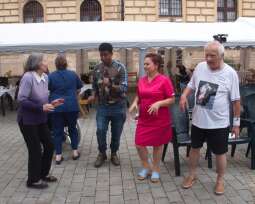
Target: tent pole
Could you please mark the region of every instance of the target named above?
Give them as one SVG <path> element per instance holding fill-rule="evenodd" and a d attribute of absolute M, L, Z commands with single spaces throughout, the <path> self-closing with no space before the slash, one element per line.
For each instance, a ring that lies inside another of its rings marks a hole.
<path fill-rule="evenodd" d="M 144 66 L 144 61 L 146 50 L 145 48 L 140 48 L 139 51 L 139 78 L 140 78 L 145 75 Z"/>

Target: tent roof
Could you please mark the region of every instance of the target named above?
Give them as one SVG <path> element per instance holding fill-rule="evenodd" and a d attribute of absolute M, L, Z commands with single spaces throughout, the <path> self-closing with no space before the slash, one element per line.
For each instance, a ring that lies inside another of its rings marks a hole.
<path fill-rule="evenodd" d="M 119 48 L 123 47 L 130 48 L 168 47 L 198 47 L 203 46 L 207 42 L 213 40 L 213 35 L 220 34 L 228 34 L 226 45 L 232 47 L 242 46 L 240 47 L 255 46 L 255 18 L 243 18 L 235 22 L 221 23 L 184 23 L 162 22 L 109 21 L 95 22 L 58 22 L 27 24 L 0 24 L 0 51 L 19 51 L 42 50 L 55 50 L 78 49 L 84 49 L 97 48 L 101 42 L 111 42 L 115 48 Z"/>

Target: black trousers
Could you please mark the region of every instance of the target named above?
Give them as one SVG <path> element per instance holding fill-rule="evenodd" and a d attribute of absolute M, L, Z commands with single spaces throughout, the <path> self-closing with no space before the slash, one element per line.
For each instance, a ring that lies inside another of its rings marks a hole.
<path fill-rule="evenodd" d="M 38 181 L 42 178 L 48 175 L 51 167 L 52 159 L 54 150 L 54 146 L 52 140 L 47 124 L 31 125 L 25 125 L 19 122 L 19 126 L 22 133 L 28 149 L 28 178 L 27 183 L 33 183 Z"/>

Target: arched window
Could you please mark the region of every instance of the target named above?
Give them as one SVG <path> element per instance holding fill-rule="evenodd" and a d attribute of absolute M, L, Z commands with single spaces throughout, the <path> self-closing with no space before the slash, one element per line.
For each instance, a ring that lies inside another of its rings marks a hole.
<path fill-rule="evenodd" d="M 84 0 L 82 4 L 81 3 L 80 12 L 80 21 L 100 21 L 102 20 L 101 13 L 101 7 L 100 3 L 96 0 Z"/>
<path fill-rule="evenodd" d="M 217 7 L 217 11 L 218 21 L 223 22 L 231 21 L 235 21 L 237 17 L 237 1 L 235 0 L 218 0 Z"/>
<path fill-rule="evenodd" d="M 182 0 L 160 0 L 159 3 L 160 3 L 159 8 L 159 15 L 162 16 L 182 16 Z"/>
<path fill-rule="evenodd" d="M 44 21 L 43 8 L 41 4 L 39 2 L 35 1 L 28 1 L 30 2 L 26 3 L 23 9 L 23 19 L 24 23 L 37 23 L 42 22 Z"/>

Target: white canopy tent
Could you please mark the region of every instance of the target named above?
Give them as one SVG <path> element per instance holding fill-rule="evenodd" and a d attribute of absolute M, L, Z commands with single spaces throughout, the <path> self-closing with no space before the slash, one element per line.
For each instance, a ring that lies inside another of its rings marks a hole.
<path fill-rule="evenodd" d="M 255 23 L 255 18 L 243 18 L 235 22 L 223 23 L 184 23 L 162 22 L 125 22 L 113 21 L 91 22 L 57 22 L 47 23 L 25 24 L 0 24 L 0 52 L 13 51 L 48 50 L 84 49 L 96 48 L 102 42 L 111 42 L 117 48 L 125 47 L 130 48 L 169 47 L 197 47 L 202 46 L 207 42 L 213 39 L 213 35 L 220 34 L 228 34 L 226 45 L 231 47 L 242 46 L 240 47 L 255 46 Z M 254 24 L 249 23 L 251 20 Z"/>
<path fill-rule="evenodd" d="M 184 23 L 162 22 L 129 22 L 125 21 L 79 22 L 57 22 L 47 23 L 25 24 L 0 24 L 0 52 L 16 52 L 54 50 L 86 49 L 97 48 L 100 43 L 105 42 L 111 42 L 115 48 L 140 48 L 142 60 L 146 49 L 153 47 L 164 47 L 168 48 L 175 47 L 199 47 L 204 46 L 206 42 L 213 40 L 213 36 L 219 34 L 228 34 L 226 46 L 233 47 L 255 47 L 255 18 L 241 18 L 235 22 L 221 23 Z"/>

